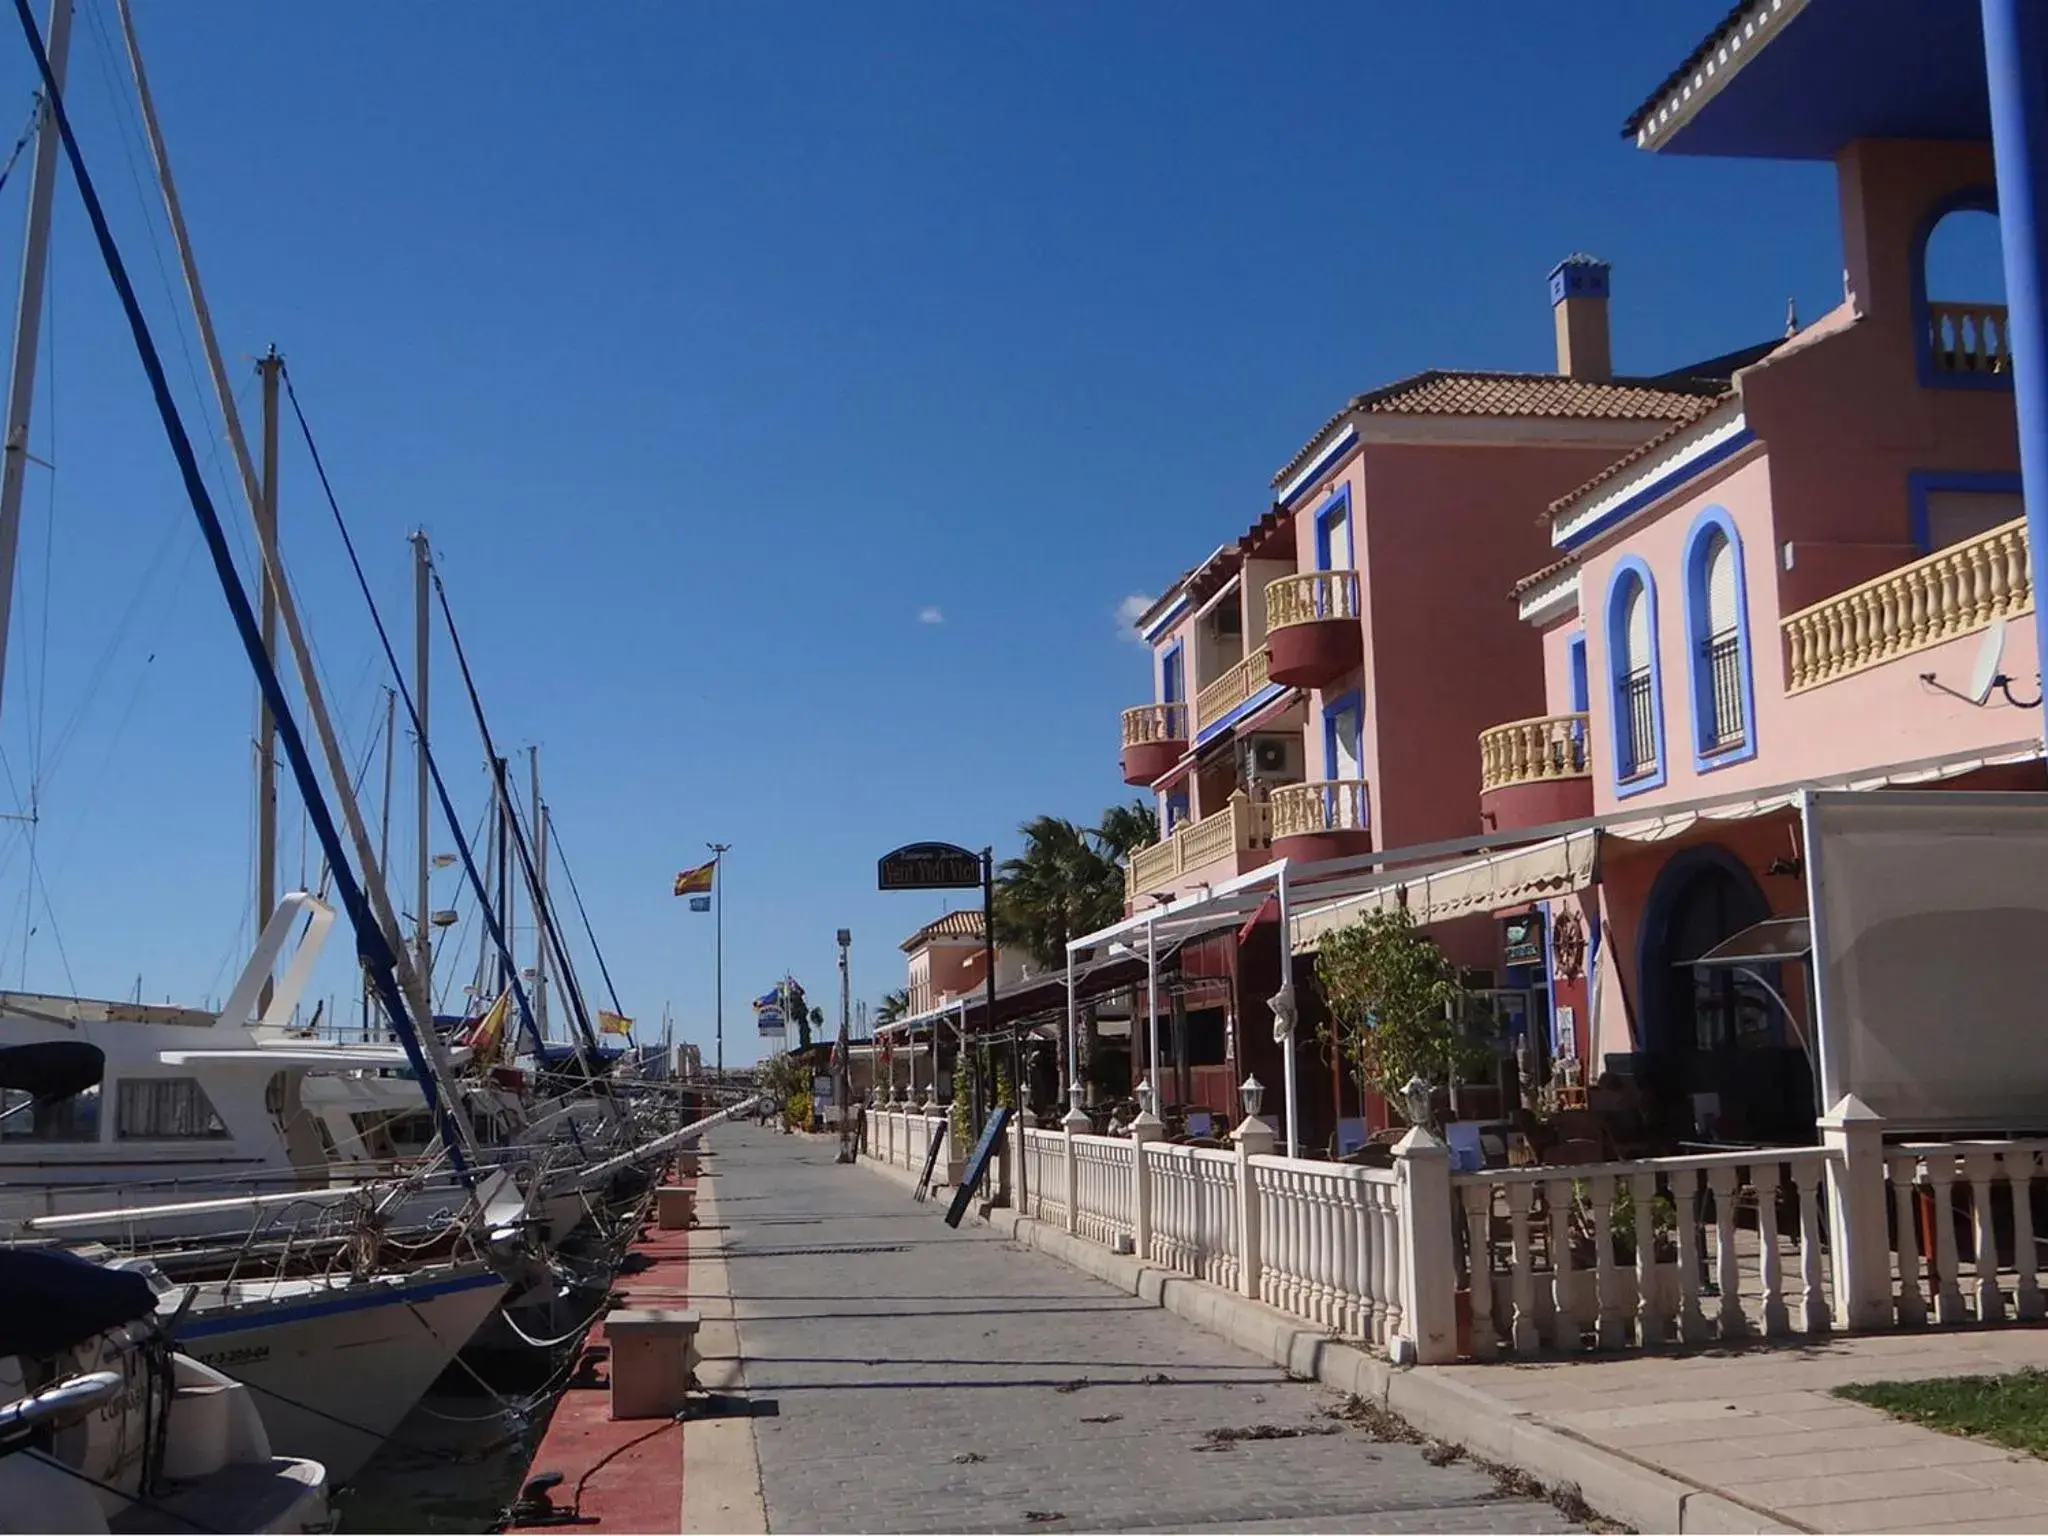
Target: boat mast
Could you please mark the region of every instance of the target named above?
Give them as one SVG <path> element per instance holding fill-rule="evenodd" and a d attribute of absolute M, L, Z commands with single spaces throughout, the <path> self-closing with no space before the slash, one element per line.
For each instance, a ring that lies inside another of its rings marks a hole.
<path fill-rule="evenodd" d="M 43 304 L 52 203 L 58 170 L 59 134 L 47 95 L 40 92 L 37 134 L 32 166 L 28 219 L 16 314 L 3 456 L 0 460 L 0 683 L 4 683 L 7 641 L 10 629 L 36 363 Z M 45 46 L 51 77 L 62 90 L 73 14 L 72 0 L 51 0 Z"/>
<path fill-rule="evenodd" d="M 258 937 L 277 906 L 276 874 L 277 798 L 276 722 L 259 688 L 256 752 L 257 804 L 256 875 L 254 917 Z M 256 365 L 261 384 L 262 426 L 262 482 L 257 514 L 262 537 L 274 543 L 278 536 L 278 387 L 281 361 L 273 345 Z M 264 655 L 276 665 L 278 612 L 276 590 L 267 567 L 260 575 L 260 625 Z M 266 979 L 256 1004 L 259 1017 L 268 1012 L 275 981 Z"/>
<path fill-rule="evenodd" d="M 385 725 L 385 756 L 383 772 L 379 858 L 384 867 L 389 868 L 389 849 L 395 764 L 395 712 L 397 693 L 395 688 L 387 687 L 387 717 Z M 363 984 L 364 1040 L 370 1039 L 369 1023 L 371 998 L 371 986 L 366 976 Z M 394 932 L 388 939 L 395 951 L 403 940 Z"/>
<path fill-rule="evenodd" d="M 547 1039 L 546 968 L 547 929 L 544 914 L 548 908 L 546 885 L 548 831 L 548 811 L 541 799 L 538 760 L 538 745 L 529 746 L 530 798 L 535 835 L 534 855 L 538 888 L 534 898 L 536 912 L 533 1005 L 538 1031 L 543 1039 Z"/>
<path fill-rule="evenodd" d="M 415 615 L 415 663 L 417 860 L 416 923 L 417 968 L 431 987 L 432 943 L 430 877 L 430 805 L 429 688 L 430 657 L 429 596 L 430 550 L 424 529 L 411 534 L 414 559 Z"/>
<path fill-rule="evenodd" d="M 257 541 L 263 569 L 275 589 L 282 624 L 298 669 L 303 695 L 357 859 L 363 867 L 362 889 L 377 925 L 386 935 L 398 929 L 383 868 L 378 863 L 352 785 L 352 776 L 325 703 L 324 692 L 276 546 L 257 517 Z M 116 0 L 144 126 L 203 351 L 249 507 L 257 514 L 262 498 L 235 396 L 227 375 L 175 187 L 135 33 L 130 0 Z M 467 1117 L 453 1109 L 459 1101 L 445 1047 L 433 1025 L 431 998 L 418 967 L 401 948 L 391 957 L 399 995 L 415 1015 L 420 1047 L 448 1096 L 447 1130 L 452 1131 L 465 1163 L 475 1149 Z"/>

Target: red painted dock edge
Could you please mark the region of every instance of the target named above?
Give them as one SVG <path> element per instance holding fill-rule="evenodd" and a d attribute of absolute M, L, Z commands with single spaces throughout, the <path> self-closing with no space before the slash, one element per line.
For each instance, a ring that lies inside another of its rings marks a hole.
<path fill-rule="evenodd" d="M 576 1529 L 597 1532 L 630 1532 L 661 1536 L 682 1532 L 683 1422 L 665 1424 L 652 1420 L 613 1421 L 609 1416 L 609 1349 L 600 1320 L 581 1345 L 582 1354 L 528 1468 L 527 1477 L 560 1471 L 564 1480 L 551 1496 L 556 1507 L 566 1509 L 576 1500 L 577 1482 L 585 1477 Z M 622 1308 L 674 1308 L 687 1306 L 690 1233 L 656 1228 L 650 1204 L 646 1225 L 627 1251 L 641 1260 L 617 1278 L 611 1290 Z M 561 1525 L 514 1525 L 508 1531 L 562 1530 Z M 673 1178 L 673 1170 L 664 1180 L 695 1188 L 698 1180 Z"/>

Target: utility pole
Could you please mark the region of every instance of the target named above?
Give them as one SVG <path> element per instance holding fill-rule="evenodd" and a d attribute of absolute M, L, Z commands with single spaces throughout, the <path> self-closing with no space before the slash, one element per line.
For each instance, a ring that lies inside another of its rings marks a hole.
<path fill-rule="evenodd" d="M 411 534 L 414 557 L 415 599 L 415 667 L 414 696 L 418 721 L 416 739 L 417 886 L 416 891 L 416 967 L 431 996 L 432 966 L 432 941 L 430 880 L 431 798 L 429 743 L 429 688 L 430 636 L 429 613 L 431 556 L 427 537 L 422 529 Z"/>
<path fill-rule="evenodd" d="M 713 896 L 715 939 L 715 1016 L 716 1070 L 721 1089 L 724 1085 L 722 951 L 722 914 L 724 882 L 722 878 L 722 859 L 732 846 L 720 843 L 708 843 L 708 847 L 713 854 Z"/>
<path fill-rule="evenodd" d="M 276 721 L 260 692 L 256 747 L 257 791 L 257 853 L 255 911 L 256 930 L 259 936 L 277 905 L 276 876 L 277 791 Z M 274 546 L 278 537 L 279 391 L 281 360 L 273 345 L 256 365 L 261 385 L 261 492 L 257 510 L 263 542 Z M 277 655 L 278 598 L 268 565 L 261 571 L 260 626 L 265 657 L 275 666 Z M 274 990 L 274 981 L 267 978 L 258 997 L 257 1016 L 267 1014 Z"/>
<path fill-rule="evenodd" d="M 837 930 L 838 960 L 840 983 L 840 1011 L 834 1096 L 840 1144 L 837 1162 L 854 1163 L 856 1155 L 853 1137 L 853 1117 L 850 1111 L 850 1082 L 849 1065 L 851 1022 L 850 973 L 849 967 L 850 929 Z"/>

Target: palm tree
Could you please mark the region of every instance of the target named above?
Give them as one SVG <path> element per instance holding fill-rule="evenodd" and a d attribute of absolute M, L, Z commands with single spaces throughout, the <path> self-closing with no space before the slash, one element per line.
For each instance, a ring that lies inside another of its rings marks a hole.
<path fill-rule="evenodd" d="M 1084 828 L 1061 817 L 1039 816 L 1020 827 L 1026 845 L 1022 854 L 1002 864 L 996 895 L 997 942 L 1020 946 L 1035 962 L 1050 969 L 1064 965 L 1068 940 L 1110 924 L 1122 915 L 1124 902 L 1123 860 L 1157 839 L 1157 819 L 1151 808 L 1139 802 L 1109 808 L 1095 828 Z"/>
<path fill-rule="evenodd" d="M 877 1025 L 887 1025 L 907 1016 L 910 1011 L 910 998 L 907 990 L 899 989 L 886 994 L 876 1010 L 874 1021 Z"/>

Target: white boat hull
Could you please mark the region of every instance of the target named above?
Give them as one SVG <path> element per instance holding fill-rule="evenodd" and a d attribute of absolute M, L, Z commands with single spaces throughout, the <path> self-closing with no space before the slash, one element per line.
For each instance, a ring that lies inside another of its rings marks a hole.
<path fill-rule="evenodd" d="M 359 1282 L 286 1281 L 238 1284 L 229 1305 L 195 1309 L 175 1332 L 179 1349 L 250 1386 L 273 1444 L 283 1454 L 310 1457 L 323 1463 L 334 1486 L 349 1481 L 381 1446 L 502 1301 L 505 1280 L 482 1266 L 439 1267 Z M 202 1303 L 219 1288 L 201 1287 Z"/>

